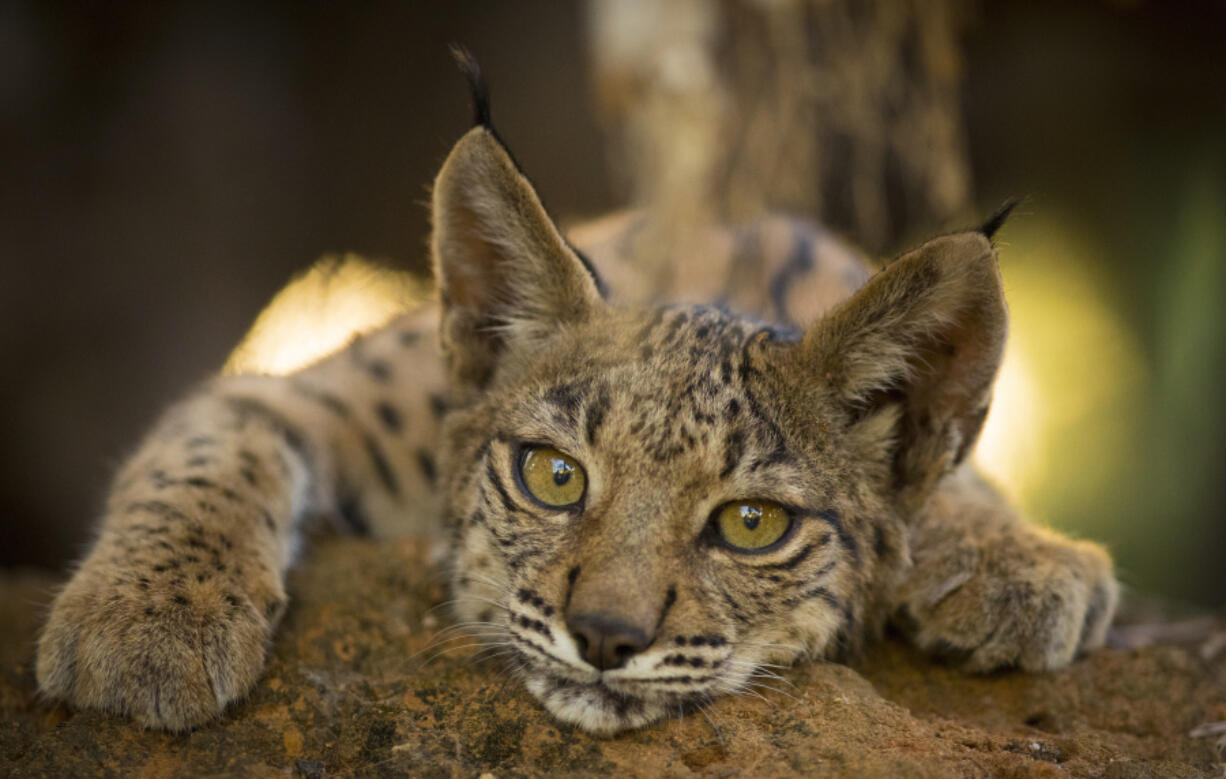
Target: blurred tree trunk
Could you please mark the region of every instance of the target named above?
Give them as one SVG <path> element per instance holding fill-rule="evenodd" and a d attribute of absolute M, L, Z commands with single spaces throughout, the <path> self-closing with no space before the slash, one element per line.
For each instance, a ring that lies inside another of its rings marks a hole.
<path fill-rule="evenodd" d="M 891 247 L 908 232 L 930 231 L 966 214 L 970 197 L 970 179 L 959 98 L 962 65 L 957 36 L 964 15 L 957 0 L 669 0 L 589 0 L 589 26 L 598 107 L 611 137 L 611 165 L 633 204 L 650 207 L 650 216 L 639 236 L 657 261 L 671 254 L 693 229 L 715 222 L 738 223 L 772 210 L 811 215 L 874 253 Z"/>

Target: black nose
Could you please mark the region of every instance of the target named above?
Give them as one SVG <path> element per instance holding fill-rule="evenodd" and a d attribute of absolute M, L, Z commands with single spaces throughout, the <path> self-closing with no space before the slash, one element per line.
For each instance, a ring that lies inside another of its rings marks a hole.
<path fill-rule="evenodd" d="M 613 615 L 598 614 L 581 614 L 568 618 L 567 626 L 578 646 L 580 653 L 588 663 L 600 670 L 609 670 L 623 667 L 630 658 L 646 649 L 651 641 L 645 632 L 628 624 Z"/>

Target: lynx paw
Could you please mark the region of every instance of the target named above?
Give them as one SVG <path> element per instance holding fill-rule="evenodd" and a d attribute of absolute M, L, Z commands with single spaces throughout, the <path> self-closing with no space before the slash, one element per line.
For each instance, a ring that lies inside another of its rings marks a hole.
<path fill-rule="evenodd" d="M 914 577 L 906 585 L 897 621 L 921 649 L 954 661 L 973 673 L 1016 666 L 1029 671 L 1051 670 L 1068 664 L 1078 653 L 1101 646 L 1115 610 L 1119 590 L 1107 554 L 1095 544 L 1069 541 L 1029 528 L 1024 538 L 1001 539 L 1005 542 L 958 550 L 957 554 L 942 558 L 944 564 L 926 566 L 918 559 Z"/>
<path fill-rule="evenodd" d="M 197 576 L 155 577 L 136 572 L 103 571 L 86 565 L 54 601 L 48 623 L 39 638 L 36 671 L 42 693 L 73 705 L 127 715 L 146 726 L 176 731 L 188 730 L 217 716 L 229 702 L 245 694 L 255 682 L 262 668 L 272 623 L 284 600 L 278 596 L 267 599 L 262 612 L 249 594 L 218 577 L 199 581 Z"/>

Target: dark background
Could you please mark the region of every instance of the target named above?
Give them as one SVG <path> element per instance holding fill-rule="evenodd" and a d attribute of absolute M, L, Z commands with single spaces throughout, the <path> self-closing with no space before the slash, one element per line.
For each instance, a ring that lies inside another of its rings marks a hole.
<path fill-rule="evenodd" d="M 10 2 L 0 6 L 0 479 L 0 565 L 62 565 L 85 549 L 110 473 L 164 406 L 219 367 L 266 300 L 295 272 L 326 252 L 355 251 L 405 267 L 423 267 L 427 186 L 451 144 L 468 126 L 467 96 L 445 46 L 462 40 L 478 55 L 492 82 L 498 125 L 554 210 L 565 216 L 594 215 L 623 203 L 608 174 L 604 139 L 592 107 L 582 5 L 558 2 L 306 5 L 85 3 L 77 5 Z M 965 58 L 964 105 L 976 196 L 985 213 L 1007 195 L 1027 195 L 1013 246 L 1041 245 L 1051 223 L 1091 250 L 1070 255 L 1111 312 L 1140 374 L 1102 440 L 1114 448 L 1090 501 L 1055 480 L 1027 501 L 1046 522 L 1109 542 L 1120 559 L 1122 577 L 1140 589 L 1215 606 L 1226 601 L 1221 551 L 1226 547 L 1226 474 L 1221 289 L 1205 290 L 1224 278 L 1222 228 L 1226 215 L 1226 6 L 1217 2 L 1008 2 L 971 5 L 962 41 Z M 1064 436 L 1096 437 L 1073 421 Z M 1015 301 L 1015 325 L 1028 311 Z"/>

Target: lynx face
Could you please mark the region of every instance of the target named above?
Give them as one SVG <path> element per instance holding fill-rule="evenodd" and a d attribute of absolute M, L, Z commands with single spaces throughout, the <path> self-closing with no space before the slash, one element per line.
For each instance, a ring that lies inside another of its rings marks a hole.
<path fill-rule="evenodd" d="M 454 584 L 463 619 L 493 623 L 515 650 L 521 674 L 532 692 L 560 719 L 604 732 L 637 726 L 724 693 L 746 690 L 759 666 L 844 647 L 858 634 L 866 578 L 879 563 L 898 564 L 897 529 L 884 527 L 875 552 L 864 519 L 883 509 L 847 486 L 861 481 L 832 424 L 814 413 L 802 427 L 789 420 L 787 379 L 778 358 L 796 345 L 794 339 L 712 308 L 675 308 L 646 314 L 611 311 L 555 336 L 536 359 L 525 359 L 475 406 L 454 416 L 447 437 L 456 449 L 450 467 L 464 479 L 454 487 L 454 519 L 459 523 Z"/>
<path fill-rule="evenodd" d="M 605 301 L 598 277 L 561 237 L 494 134 L 480 126 L 459 142 L 436 181 L 434 252 L 443 305 L 441 336 L 457 407 L 445 425 L 442 468 L 449 476 L 446 515 L 455 535 L 454 581 L 462 618 L 482 623 L 511 645 L 529 688 L 560 718 L 600 732 L 635 726 L 721 693 L 745 689 L 764 663 L 850 649 L 883 623 L 886 597 L 909 562 L 903 519 L 946 471 L 964 457 L 981 425 L 1003 338 L 1004 312 L 993 253 L 985 237 L 971 234 L 939 239 L 906 256 L 801 336 L 784 334 L 715 308 L 626 309 Z"/>

